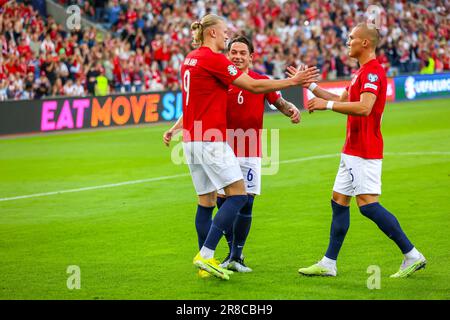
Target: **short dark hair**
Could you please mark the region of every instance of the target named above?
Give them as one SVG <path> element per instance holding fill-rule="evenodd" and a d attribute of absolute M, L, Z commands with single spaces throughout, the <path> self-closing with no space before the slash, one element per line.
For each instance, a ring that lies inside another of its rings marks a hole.
<path fill-rule="evenodd" d="M 246 44 L 248 48 L 250 54 L 253 54 L 254 52 L 254 48 L 253 44 L 247 37 L 243 36 L 239 36 L 235 38 L 234 38 L 229 42 L 228 47 L 228 51 L 230 51 L 233 43 L 237 43 L 238 42 Z"/>

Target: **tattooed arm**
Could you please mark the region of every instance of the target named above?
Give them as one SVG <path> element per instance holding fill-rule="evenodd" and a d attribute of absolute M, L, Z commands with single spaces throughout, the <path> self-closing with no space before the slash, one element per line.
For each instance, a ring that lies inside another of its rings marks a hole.
<path fill-rule="evenodd" d="M 295 105 L 288 101 L 287 101 L 281 97 L 274 103 L 275 107 L 282 113 L 288 117 L 290 117 L 292 123 L 299 123 L 301 119 L 300 111 L 298 109 Z"/>

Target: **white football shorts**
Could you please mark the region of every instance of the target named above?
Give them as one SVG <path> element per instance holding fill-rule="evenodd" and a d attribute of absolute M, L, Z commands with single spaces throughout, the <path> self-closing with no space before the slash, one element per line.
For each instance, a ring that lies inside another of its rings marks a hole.
<path fill-rule="evenodd" d="M 192 178 L 197 195 L 203 195 L 223 188 L 235 182 L 243 179 L 243 177 L 239 163 L 231 147 L 225 142 L 212 142 L 194 141 L 192 142 L 183 142 L 183 147 L 185 156 Z"/>
<path fill-rule="evenodd" d="M 381 195 L 381 183 L 382 159 L 365 159 L 360 157 L 344 154 L 342 153 L 339 167 L 334 184 L 333 191 L 349 196 L 354 196 L 362 194 L 374 194 Z"/>
<path fill-rule="evenodd" d="M 247 193 L 251 194 L 260 195 L 261 191 L 261 157 L 238 157 L 240 168 L 242 172 Z M 225 195 L 225 193 L 222 189 L 218 191 L 218 194 Z"/>

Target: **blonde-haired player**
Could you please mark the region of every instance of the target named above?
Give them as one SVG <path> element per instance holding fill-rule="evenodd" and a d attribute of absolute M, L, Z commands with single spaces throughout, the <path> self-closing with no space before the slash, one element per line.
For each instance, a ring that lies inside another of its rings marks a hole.
<path fill-rule="evenodd" d="M 183 147 L 198 198 L 198 204 L 196 216 L 196 227 L 199 240 L 200 251 L 194 258 L 193 262 L 195 266 L 217 277 L 228 280 L 230 271 L 220 267 L 218 262 L 214 257 L 214 251 L 223 234 L 232 224 L 238 212 L 247 203 L 248 199 L 240 166 L 231 148 L 226 142 L 226 115 L 228 86 L 231 84 L 254 93 L 266 93 L 315 81 L 319 72 L 315 67 L 297 72 L 290 79 L 276 80 L 256 80 L 241 71 L 221 53 L 225 48 L 228 39 L 226 23 L 222 17 L 210 14 L 192 24 L 191 28 L 195 45 L 199 47 L 187 55 L 181 69 L 183 105 Z M 227 198 L 215 216 L 210 226 L 205 221 L 211 216 L 216 203 L 217 191 L 223 189 Z"/>

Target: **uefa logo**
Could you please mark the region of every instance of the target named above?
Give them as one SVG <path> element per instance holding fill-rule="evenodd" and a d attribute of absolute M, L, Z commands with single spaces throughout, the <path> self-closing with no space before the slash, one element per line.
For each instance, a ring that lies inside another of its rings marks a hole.
<path fill-rule="evenodd" d="M 238 72 L 235 66 L 233 65 L 229 65 L 228 67 L 228 71 L 231 76 L 233 76 L 237 75 Z"/>
<path fill-rule="evenodd" d="M 405 97 L 406 95 L 407 99 L 413 100 L 416 96 L 415 83 L 415 81 L 414 77 L 410 76 L 405 80 Z"/>

